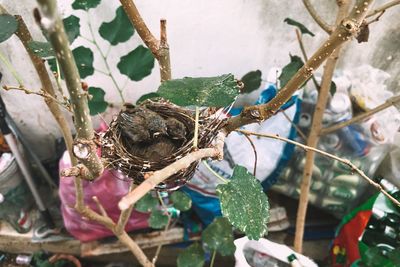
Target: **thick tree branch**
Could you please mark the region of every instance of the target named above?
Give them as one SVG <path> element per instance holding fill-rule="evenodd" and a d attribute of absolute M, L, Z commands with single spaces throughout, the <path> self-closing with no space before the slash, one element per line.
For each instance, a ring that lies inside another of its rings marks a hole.
<path fill-rule="evenodd" d="M 388 9 L 396 5 L 398 5 L 400 4 L 400 0 L 395 0 L 390 2 L 389 2 L 375 9 L 374 9 L 367 14 L 366 18 L 370 17 L 387 10 Z"/>
<path fill-rule="evenodd" d="M 373 0 L 357 0 L 357 1 L 352 11 L 336 28 L 329 37 L 314 54 L 281 90 L 280 89 L 276 97 L 267 103 L 262 105 L 245 107 L 241 114 L 228 120 L 228 122 L 225 128 L 228 132 L 230 132 L 244 125 L 265 120 L 275 114 L 283 104 L 287 102 L 290 98 L 303 83 L 309 79 L 312 74 L 338 47 L 358 34 L 361 24 L 365 17 L 366 13 L 373 2 Z"/>
<path fill-rule="evenodd" d="M 303 4 L 304 4 L 308 12 L 318 25 L 326 32 L 330 34 L 331 32 L 332 34 L 333 27 L 331 26 L 320 17 L 318 13 L 310 2 L 309 0 L 303 0 Z"/>
<path fill-rule="evenodd" d="M 313 151 L 327 157 L 340 162 L 348 166 L 349 166 L 351 172 L 355 172 L 358 174 L 370 184 L 386 196 L 396 205 L 400 207 L 400 202 L 384 190 L 382 186 L 374 181 L 369 177 L 361 170 L 348 160 L 334 155 L 318 149 L 313 147 L 308 146 L 300 143 L 280 136 L 276 134 L 271 134 L 259 133 L 243 130 L 237 130 L 237 131 L 246 135 L 251 135 L 263 137 L 270 138 L 283 141 L 300 147 L 306 151 Z"/>

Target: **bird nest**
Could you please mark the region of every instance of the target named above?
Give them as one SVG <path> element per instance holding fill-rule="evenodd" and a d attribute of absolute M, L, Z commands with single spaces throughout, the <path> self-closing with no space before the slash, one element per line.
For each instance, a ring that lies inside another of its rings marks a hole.
<path fill-rule="evenodd" d="M 195 124 L 195 112 L 189 109 L 183 108 L 161 99 L 157 101 L 148 100 L 137 106 L 127 105 L 110 124 L 109 129 L 102 135 L 102 156 L 106 161 L 108 168 L 119 170 L 132 180 L 136 184 L 140 184 L 153 172 L 162 169 L 193 151 Z M 201 111 L 199 115 L 198 149 L 208 147 L 224 122 L 216 116 L 215 110 L 209 108 Z M 199 162 L 194 162 L 189 167 L 178 172 L 156 186 L 156 191 L 173 190 L 182 186 L 191 179 Z"/>

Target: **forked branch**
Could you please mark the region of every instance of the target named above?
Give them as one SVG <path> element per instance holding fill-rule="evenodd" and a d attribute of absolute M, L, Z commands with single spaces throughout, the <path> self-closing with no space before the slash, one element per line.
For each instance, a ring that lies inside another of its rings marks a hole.
<path fill-rule="evenodd" d="M 303 0 L 303 3 L 311 16 L 315 21 L 323 30 L 329 34 L 333 31 L 333 27 L 331 26 L 325 21 L 320 17 L 318 13 L 310 2 L 309 0 Z"/>

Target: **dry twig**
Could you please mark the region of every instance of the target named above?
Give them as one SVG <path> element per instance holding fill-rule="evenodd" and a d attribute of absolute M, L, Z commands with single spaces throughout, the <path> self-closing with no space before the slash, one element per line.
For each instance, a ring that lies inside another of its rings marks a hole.
<path fill-rule="evenodd" d="M 323 30 L 329 34 L 332 33 L 333 29 L 334 28 L 327 23 L 320 17 L 318 13 L 310 2 L 309 0 L 303 0 L 303 2 L 306 8 L 311 16 L 315 21 Z"/>

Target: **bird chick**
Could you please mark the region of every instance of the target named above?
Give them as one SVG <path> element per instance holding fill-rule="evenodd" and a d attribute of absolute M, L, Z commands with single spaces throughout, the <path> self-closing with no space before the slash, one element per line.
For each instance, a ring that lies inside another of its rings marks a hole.
<path fill-rule="evenodd" d="M 187 133 L 185 125 L 181 122 L 174 118 L 169 118 L 166 120 L 166 124 L 168 136 L 169 136 L 173 139 L 178 140 L 186 140 L 186 135 Z"/>
<path fill-rule="evenodd" d="M 147 128 L 144 117 L 138 116 L 133 116 L 123 113 L 121 115 L 121 131 L 124 136 L 129 139 L 132 143 L 136 143 L 147 142 L 150 140 L 150 134 Z"/>
<path fill-rule="evenodd" d="M 136 110 L 135 114 L 144 118 L 145 124 L 152 138 L 165 135 L 167 134 L 167 127 L 165 121 L 162 116 L 161 116 L 155 112 L 143 107 L 139 107 L 141 108 L 136 108 Z"/>
<path fill-rule="evenodd" d="M 140 144 L 132 146 L 130 152 L 132 154 L 139 157 L 152 162 L 158 162 L 169 156 L 176 151 L 177 148 L 173 141 L 167 137 L 163 136 L 158 138 L 149 144 Z"/>

